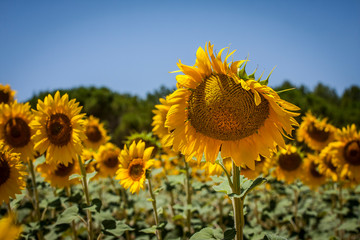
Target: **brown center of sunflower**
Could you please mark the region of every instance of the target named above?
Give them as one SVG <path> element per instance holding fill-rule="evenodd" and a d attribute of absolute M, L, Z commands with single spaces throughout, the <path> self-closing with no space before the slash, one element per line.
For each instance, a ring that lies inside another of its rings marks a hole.
<path fill-rule="evenodd" d="M 324 157 L 324 162 L 328 169 L 329 169 L 333 172 L 335 172 L 337 168 L 336 167 L 332 162 L 332 160 L 331 156 L 327 154 L 325 158 Z"/>
<path fill-rule="evenodd" d="M 26 146 L 30 141 L 31 135 L 30 128 L 26 122 L 21 118 L 15 117 L 17 118 L 12 118 L 8 120 L 4 127 L 4 136 L 7 143 L 13 147 L 17 148 Z"/>
<path fill-rule="evenodd" d="M 343 155 L 345 160 L 352 165 L 359 166 L 360 164 L 360 141 L 358 140 L 354 140 L 349 142 L 345 145 Z"/>
<path fill-rule="evenodd" d="M 144 164 L 142 159 L 135 159 L 130 163 L 129 170 L 129 174 L 131 178 L 135 181 L 138 181 L 143 176 L 144 172 Z"/>
<path fill-rule="evenodd" d="M 9 164 L 4 155 L 5 154 L 0 153 L 0 186 L 6 182 L 9 179 L 10 175 L 10 168 Z"/>
<path fill-rule="evenodd" d="M 320 129 L 316 127 L 314 123 L 313 122 L 308 126 L 307 131 L 308 135 L 313 139 L 319 142 L 326 142 L 328 139 L 330 135 L 330 133 L 329 132 L 324 130 L 325 129 Z"/>
<path fill-rule="evenodd" d="M 69 118 L 64 114 L 60 113 L 56 113 L 56 114 L 51 115 L 49 120 L 47 121 L 46 128 L 48 137 L 51 143 L 57 146 L 62 146 L 66 145 L 70 142 L 72 131 L 72 126 Z"/>
<path fill-rule="evenodd" d="M 293 171 L 295 170 L 301 165 L 302 161 L 302 160 L 299 154 L 297 153 L 292 153 L 288 154 L 280 154 L 278 162 L 279 162 L 279 166 L 284 170 L 289 171 Z"/>
<path fill-rule="evenodd" d="M 217 75 L 213 75 L 205 79 L 192 93 L 188 102 L 188 117 L 193 127 L 199 132 L 207 136 L 220 140 L 238 140 L 249 136 L 255 133 L 263 125 L 269 114 L 269 103 L 260 93 L 261 99 L 261 103 L 256 107 L 253 93 L 242 88 L 240 84 L 235 82 L 233 78 L 223 74 Z"/>
<path fill-rule="evenodd" d="M 0 90 L 0 103 L 9 103 L 10 97 L 10 96 L 9 92 L 6 92 L 2 90 Z"/>
<path fill-rule="evenodd" d="M 74 164 L 72 163 L 68 163 L 68 166 L 63 165 L 65 164 L 59 163 L 61 164 L 58 164 L 57 168 L 54 173 L 55 173 L 56 176 L 63 177 L 68 176 L 72 171 L 74 167 Z"/>
<path fill-rule="evenodd" d="M 310 172 L 312 176 L 316 178 L 320 178 L 324 176 L 320 173 L 319 172 L 317 168 L 318 166 L 318 164 L 316 164 L 313 162 L 311 162 L 310 167 Z"/>
<path fill-rule="evenodd" d="M 96 126 L 87 126 L 86 131 L 85 133 L 88 138 L 91 142 L 99 142 L 97 141 L 101 140 L 102 136 L 100 131 L 98 127 Z"/>
<path fill-rule="evenodd" d="M 118 155 L 115 154 L 117 153 L 113 153 L 109 155 L 103 163 L 105 163 L 103 164 L 109 168 L 112 168 L 117 167 L 119 163 L 118 159 Z"/>

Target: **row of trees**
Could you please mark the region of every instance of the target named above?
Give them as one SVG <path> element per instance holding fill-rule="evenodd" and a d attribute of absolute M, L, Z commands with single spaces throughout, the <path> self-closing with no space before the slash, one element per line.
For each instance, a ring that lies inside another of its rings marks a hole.
<path fill-rule="evenodd" d="M 61 94 L 68 93 L 70 98 L 76 98 L 84 108 L 83 110 L 88 114 L 96 116 L 102 120 L 109 131 L 112 135 L 112 142 L 116 143 L 118 146 L 122 146 L 124 140 L 133 132 L 151 131 L 152 113 L 155 104 L 159 104 L 159 98 L 164 97 L 175 90 L 162 86 L 158 90 L 147 94 L 146 98 L 140 98 L 134 95 L 117 93 L 105 87 L 100 88 L 92 87 L 82 87 L 66 90 L 61 90 Z M 292 84 L 288 81 L 284 81 L 284 83 L 274 89 L 278 91 L 295 88 L 296 89 L 285 91 L 279 93 L 282 98 L 300 107 L 301 111 L 298 121 L 310 109 L 315 116 L 324 117 L 328 117 L 330 123 L 338 127 L 353 123 L 360 124 L 360 88 L 357 86 L 353 86 L 345 90 L 342 96 L 338 96 L 335 90 L 327 86 L 320 83 L 312 91 L 303 85 L 298 87 Z M 54 94 L 55 92 L 42 92 L 36 95 L 29 101 L 32 107 L 36 109 L 37 99 L 43 99 L 49 93 Z"/>

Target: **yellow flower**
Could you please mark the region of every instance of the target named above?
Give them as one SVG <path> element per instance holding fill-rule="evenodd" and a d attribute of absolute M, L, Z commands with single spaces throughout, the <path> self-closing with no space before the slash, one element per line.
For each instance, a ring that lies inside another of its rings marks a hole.
<path fill-rule="evenodd" d="M 155 105 L 156 110 L 151 111 L 154 113 L 153 120 L 152 124 L 153 128 L 152 130 L 155 135 L 158 136 L 163 147 L 168 147 L 172 146 L 173 142 L 173 138 L 171 138 L 171 135 L 167 127 L 165 127 L 165 123 L 167 114 L 170 108 L 170 106 L 167 101 L 166 99 L 160 98 L 159 100 L 161 104 Z"/>
<path fill-rule="evenodd" d="M 261 175 L 266 176 L 268 175 L 270 167 L 272 166 L 270 158 L 265 157 L 261 155 L 260 154 L 258 158 L 255 162 L 255 169 L 253 170 L 250 169 L 245 166 L 242 166 L 241 169 L 240 174 L 245 176 L 246 178 L 251 179 L 255 179 Z"/>
<path fill-rule="evenodd" d="M 197 58 L 195 66 L 187 66 L 179 62 L 178 66 L 185 75 L 176 75 L 178 89 L 167 97 L 167 103 L 171 106 L 168 112 L 165 127 L 169 128 L 173 142 L 174 151 L 180 151 L 190 159 L 195 156 L 199 161 L 205 153 L 206 161 L 214 162 L 220 150 L 222 158 L 231 157 L 237 166 L 245 165 L 252 169 L 255 169 L 255 161 L 259 154 L 270 157 L 270 150 L 274 148 L 274 142 L 282 147 L 286 147 L 282 135 L 285 131 L 289 135 L 297 123 L 293 117 L 299 114 L 290 111 L 300 110 L 296 106 L 281 99 L 274 90 L 254 78 L 254 73 L 248 76 L 245 71 L 245 65 L 242 69 L 238 68 L 247 61 L 243 60 L 234 62 L 229 65 L 226 60 L 234 53 L 226 54 L 225 61 L 221 60 L 223 49 L 215 57 L 213 47 L 210 43 L 205 46 L 205 51 L 200 47 L 196 54 Z"/>
<path fill-rule="evenodd" d="M 80 169 L 78 165 L 78 161 L 73 161 L 75 162 L 69 163 L 66 167 L 65 165 L 61 163 L 57 164 L 55 168 L 46 163 L 41 164 L 37 167 L 37 171 L 39 172 L 46 182 L 50 183 L 50 185 L 54 187 L 61 188 L 68 187 L 72 185 L 79 184 L 79 179 L 76 178 L 74 179 L 69 180 L 69 177 L 74 174 L 80 174 Z"/>
<path fill-rule="evenodd" d="M 0 139 L 4 139 L 5 144 L 15 152 L 21 154 L 21 159 L 27 162 L 28 158 L 33 159 L 34 155 L 34 144 L 31 138 L 34 134 L 34 130 L 30 128 L 30 123 L 33 118 L 33 116 L 30 110 L 30 105 L 27 103 L 17 103 L 16 101 L 8 104 L 0 103 Z"/>
<path fill-rule="evenodd" d="M 304 158 L 303 169 L 303 173 L 300 175 L 301 177 L 302 182 L 306 185 L 310 187 L 310 189 L 315 190 L 320 186 L 321 186 L 326 183 L 326 175 L 319 172 L 319 165 L 320 157 L 317 155 L 308 154 L 306 158 Z"/>
<path fill-rule="evenodd" d="M 14 101 L 14 96 L 16 92 L 13 89 L 12 91 L 10 87 L 7 83 L 7 85 L 0 84 L 0 103 L 9 104 Z"/>
<path fill-rule="evenodd" d="M 137 142 L 141 140 L 141 141 L 145 142 L 145 148 L 152 147 L 154 147 L 151 158 L 154 158 L 159 152 L 159 144 L 157 140 L 152 134 L 152 132 L 142 132 L 140 133 L 137 132 L 133 133 L 129 136 L 127 138 L 125 142 L 128 148 L 133 142 L 133 141 Z"/>
<path fill-rule="evenodd" d="M 4 202 L 9 203 L 9 198 L 15 198 L 15 194 L 21 194 L 21 189 L 25 189 L 26 183 L 26 177 L 27 173 L 24 165 L 20 161 L 20 154 L 16 153 L 12 153 L 7 147 L 0 146 L 0 205 Z"/>
<path fill-rule="evenodd" d="M 0 219 L 0 240 L 15 240 L 19 238 L 22 231 L 22 227 L 14 224 L 14 217 L 11 215 L 8 216 Z"/>
<path fill-rule="evenodd" d="M 116 179 L 120 180 L 120 184 L 126 189 L 130 189 L 130 191 L 133 195 L 136 191 L 137 195 L 141 189 L 144 189 L 144 183 L 146 176 L 146 170 L 151 167 L 154 161 L 153 159 L 150 159 L 154 147 L 145 148 L 145 143 L 140 140 L 136 145 L 135 141 L 130 145 L 129 150 L 125 145 L 119 157 L 120 162 L 120 166 L 117 172 Z"/>
<path fill-rule="evenodd" d="M 302 118 L 303 120 L 300 126 L 297 130 L 297 138 L 300 142 L 304 141 L 311 149 L 319 151 L 326 147 L 330 142 L 334 141 L 335 137 L 336 129 L 333 125 L 327 123 L 327 118 L 320 120 L 313 115 L 309 112 Z"/>
<path fill-rule="evenodd" d="M 276 161 L 276 167 L 274 171 L 272 173 L 274 177 L 278 180 L 280 180 L 284 181 L 289 184 L 294 182 L 299 176 L 303 171 L 303 158 L 302 154 L 299 149 L 298 149 L 294 146 L 290 145 L 286 145 L 286 149 L 283 149 L 273 156 L 274 160 L 275 163 Z"/>
<path fill-rule="evenodd" d="M 331 148 L 328 146 L 321 151 L 319 155 L 318 168 L 320 173 L 325 175 L 326 177 L 331 178 L 334 182 L 338 181 L 339 177 L 339 173 L 338 168 L 334 165 L 333 161 L 333 157 L 331 155 Z"/>
<path fill-rule="evenodd" d="M 50 165 L 54 166 L 60 163 L 64 164 L 66 166 L 74 160 L 77 160 L 78 155 L 80 155 L 83 147 L 82 145 L 82 141 L 85 137 L 83 124 L 84 122 L 83 118 L 85 114 L 80 114 L 82 107 L 78 107 L 79 103 L 74 99 L 69 101 L 68 94 L 63 95 L 60 99 L 60 94 L 58 90 L 53 98 L 50 94 L 44 99 L 44 102 L 38 99 L 37 111 L 34 110 L 35 118 L 31 123 L 31 128 L 32 126 L 37 133 L 32 137 L 35 144 L 35 150 L 42 154 L 46 151 L 46 162 Z"/>
<path fill-rule="evenodd" d="M 91 149 L 97 150 L 100 146 L 104 144 L 110 140 L 110 136 L 107 136 L 107 132 L 104 128 L 104 127 L 102 122 L 101 124 L 99 119 L 91 115 L 87 120 L 86 118 L 84 123 L 85 127 L 85 134 L 87 137 L 84 141 L 84 146 L 88 148 L 93 148 Z"/>
<path fill-rule="evenodd" d="M 201 169 L 205 170 L 205 174 L 208 175 L 212 176 L 215 175 L 219 176 L 223 174 L 224 171 L 222 167 L 217 163 L 206 162 L 201 165 Z M 231 176 L 232 172 L 231 174 L 232 165 L 232 162 L 231 158 L 227 158 L 223 159 L 223 165 L 227 171 Z"/>
<path fill-rule="evenodd" d="M 351 180 L 355 179 L 358 182 L 360 182 L 360 132 L 357 131 L 355 124 L 351 124 L 353 125 L 342 128 L 344 129 L 338 131 L 338 140 L 329 144 L 327 150 L 332 157 L 334 165 L 339 168 L 340 176 L 343 180 L 347 178 Z"/>
<path fill-rule="evenodd" d="M 95 163 L 94 161 L 95 167 L 95 169 L 99 172 L 97 173 L 98 177 L 113 177 L 118 169 L 119 167 L 119 160 L 118 158 L 120 154 L 120 149 L 115 145 L 109 142 L 104 145 L 100 146 L 97 153 L 96 153 L 94 157 L 96 161 Z"/>

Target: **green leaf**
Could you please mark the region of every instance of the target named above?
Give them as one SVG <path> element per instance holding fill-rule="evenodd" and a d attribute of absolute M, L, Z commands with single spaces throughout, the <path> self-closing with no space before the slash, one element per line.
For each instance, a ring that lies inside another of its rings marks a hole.
<path fill-rule="evenodd" d="M 133 231 L 134 229 L 129 226 L 122 221 L 116 221 L 116 225 L 113 221 L 114 220 L 103 220 L 102 223 L 104 227 L 106 226 L 105 230 L 103 230 L 106 235 L 112 235 L 118 237 L 119 237 L 124 234 L 125 231 Z"/>
<path fill-rule="evenodd" d="M 94 172 L 87 174 L 86 173 L 87 179 L 88 184 L 90 180 L 90 179 L 94 177 L 97 173 L 97 171 L 94 171 Z"/>
<path fill-rule="evenodd" d="M 171 186 L 175 186 L 175 185 L 179 184 L 183 185 L 185 180 L 185 175 L 181 174 L 179 175 L 172 175 L 168 176 L 168 179 Z"/>
<path fill-rule="evenodd" d="M 215 229 L 208 227 L 206 228 L 204 228 L 198 232 L 191 236 L 190 240 L 220 240 L 224 238 L 224 235 L 221 229 Z"/>
<path fill-rule="evenodd" d="M 242 187 L 241 196 L 241 197 L 245 196 L 257 186 L 262 184 L 263 183 L 267 181 L 266 178 L 260 177 L 259 177 L 254 180 L 249 180 L 245 183 L 247 184 L 242 184 L 241 189 Z"/>
<path fill-rule="evenodd" d="M 152 234 L 156 234 L 156 229 L 157 231 L 156 225 L 151 226 L 153 227 L 143 229 L 139 231 L 142 232 Z"/>
<path fill-rule="evenodd" d="M 88 159 L 90 160 L 86 160 L 84 164 L 85 166 L 89 164 L 90 163 L 96 159 Z"/>
<path fill-rule="evenodd" d="M 78 217 L 78 207 L 74 205 L 66 209 L 65 210 L 64 212 L 60 214 L 60 216 L 56 222 L 56 225 L 63 224 L 69 224 Z"/>
<path fill-rule="evenodd" d="M 341 224 L 337 230 L 343 230 L 348 231 L 357 232 L 357 229 L 360 228 L 360 225 L 357 219 L 350 219 L 352 220 L 348 220 L 342 224 Z"/>
<path fill-rule="evenodd" d="M 234 239 L 234 238 L 236 234 L 236 229 L 232 228 L 231 229 L 227 229 L 224 233 L 224 240 L 230 240 Z"/>
<path fill-rule="evenodd" d="M 266 234 L 265 235 L 264 240 L 286 240 L 286 238 L 279 236 L 275 234 L 268 233 Z"/>
<path fill-rule="evenodd" d="M 79 174 L 73 174 L 69 176 L 69 180 L 76 179 L 76 178 L 81 179 L 82 176 Z"/>
<path fill-rule="evenodd" d="M 219 180 L 221 180 L 221 182 L 219 185 L 215 185 L 211 187 L 217 192 L 220 192 L 228 194 L 231 194 L 232 192 L 232 190 L 229 184 L 227 177 L 213 177 L 212 175 L 212 178 L 215 182 Z"/>

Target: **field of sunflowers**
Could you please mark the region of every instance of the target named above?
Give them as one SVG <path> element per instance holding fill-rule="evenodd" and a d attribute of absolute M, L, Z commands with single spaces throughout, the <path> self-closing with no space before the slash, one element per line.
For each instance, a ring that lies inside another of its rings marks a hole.
<path fill-rule="evenodd" d="M 351 240 L 360 239 L 360 133 L 355 123 L 338 128 L 331 124 L 329 119 L 317 116 L 309 111 L 298 119 L 300 108 L 291 102 L 281 98 L 282 94 L 295 89 L 284 89 L 277 91 L 268 86 L 269 78 L 255 77 L 255 72 L 248 74 L 245 70 L 247 60 L 229 61 L 233 53 L 224 48 L 216 54 L 213 45 L 206 43 L 205 48 L 199 47 L 196 53 L 195 65 L 178 64 L 180 74 L 176 75 L 176 89 L 153 106 L 152 132 L 132 133 L 122 145 L 115 144 L 112 140 L 113 133 L 107 130 L 101 119 L 86 113 L 78 101 L 58 92 L 37 100 L 36 108 L 32 108 L 30 104 L 17 102 L 14 90 L 8 85 L 0 85 L 0 240 L 27 239 L 86 239 L 90 240 L 101 239 L 177 240 L 186 239 L 196 240 L 265 239 L 273 240 L 290 239 L 344 239 Z"/>

